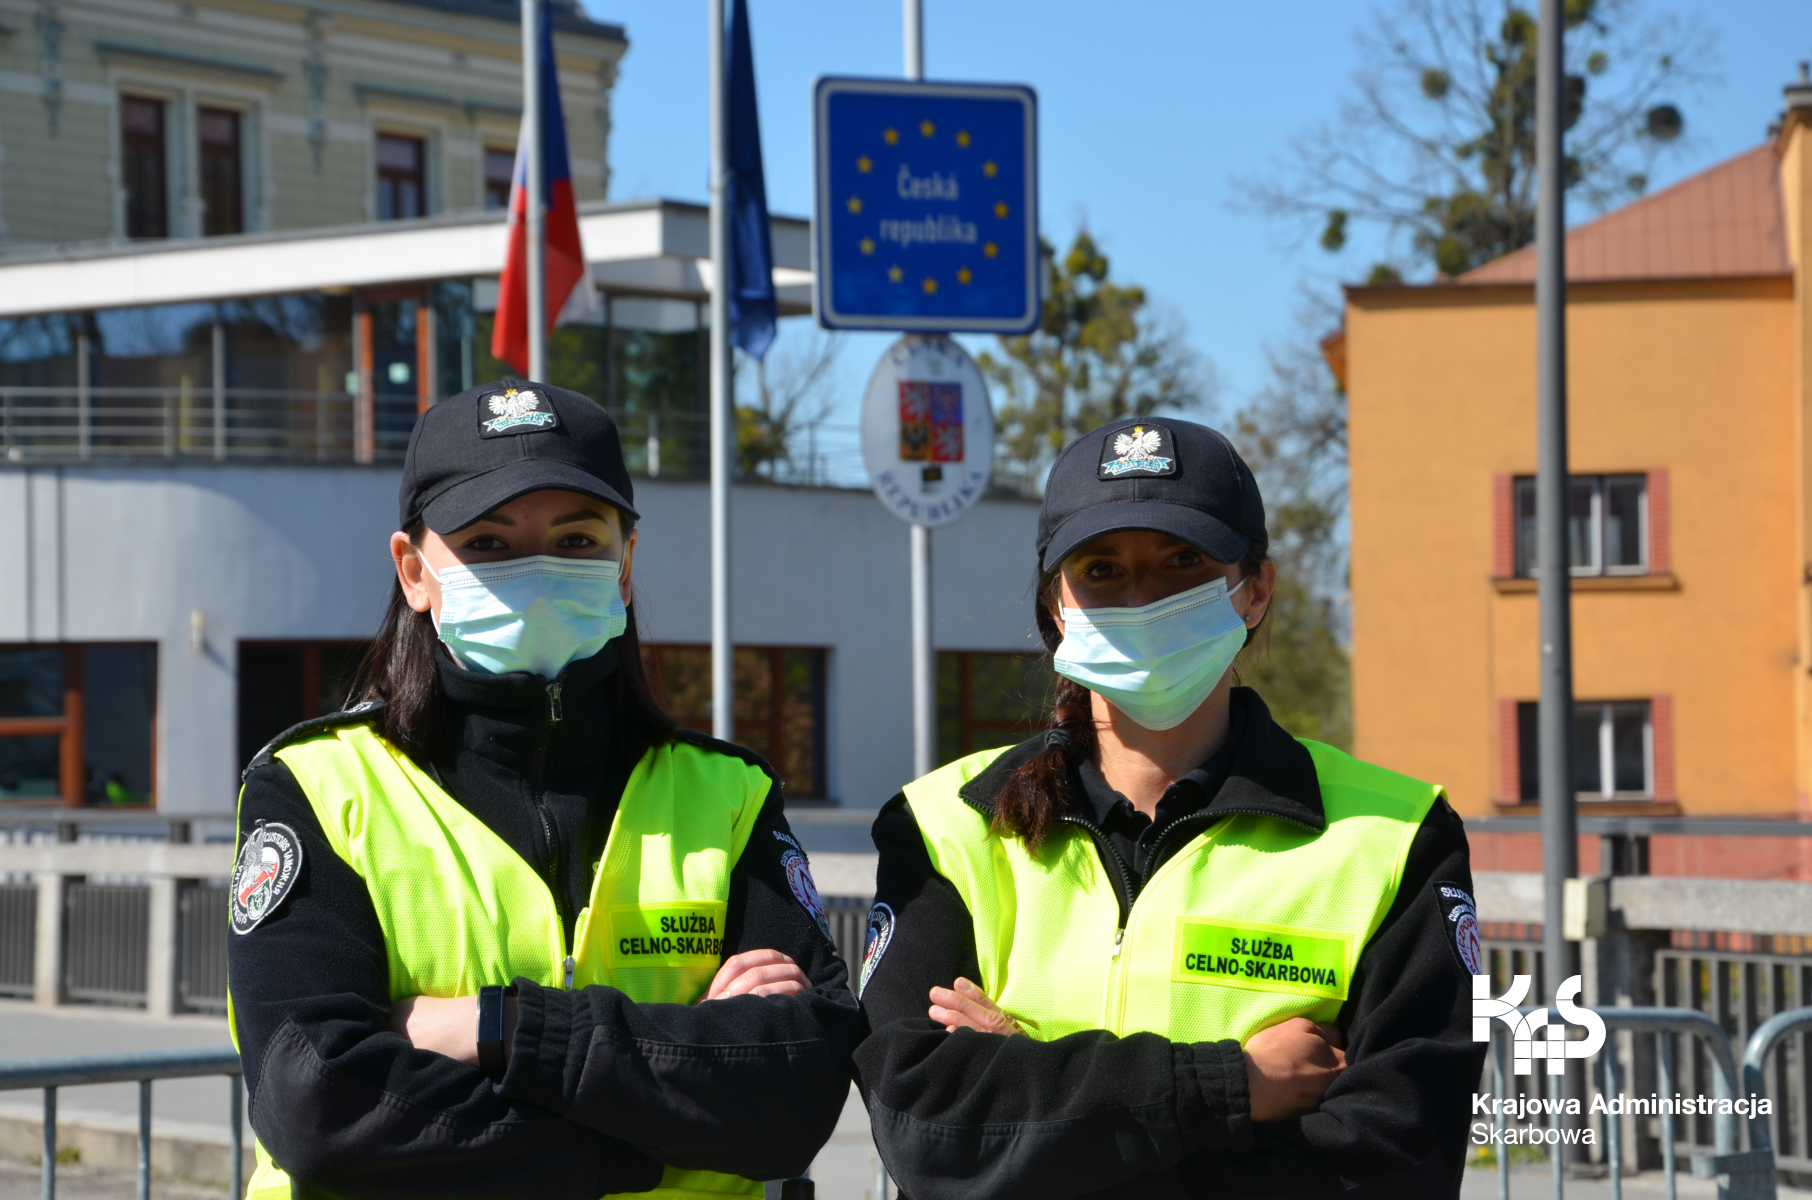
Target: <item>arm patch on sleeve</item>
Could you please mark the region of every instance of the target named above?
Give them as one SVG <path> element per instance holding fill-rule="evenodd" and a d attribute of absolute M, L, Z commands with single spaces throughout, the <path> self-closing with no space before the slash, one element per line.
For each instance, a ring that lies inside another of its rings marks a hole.
<path fill-rule="evenodd" d="M 1442 882 L 1435 885 L 1447 929 L 1447 939 L 1463 969 L 1470 975 L 1485 975 L 1484 957 L 1479 924 L 1474 900 L 1468 892 L 1454 883 Z"/>
<path fill-rule="evenodd" d="M 774 837 L 785 845 L 780 861 L 789 889 L 794 897 L 812 919 L 827 942 L 835 943 L 826 912 L 811 874 L 807 857 L 794 839 L 778 831 L 774 831 Z"/>

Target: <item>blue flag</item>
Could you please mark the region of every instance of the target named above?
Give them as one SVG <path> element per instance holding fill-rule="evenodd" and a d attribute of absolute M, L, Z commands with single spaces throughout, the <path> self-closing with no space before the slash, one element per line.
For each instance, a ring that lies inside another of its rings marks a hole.
<path fill-rule="evenodd" d="M 729 171 L 726 200 L 729 212 L 729 324 L 733 343 L 760 360 L 776 336 L 777 302 L 772 280 L 773 257 L 762 158 L 752 50 L 746 0 L 733 0 L 730 18 L 727 73 L 728 93 Z"/>

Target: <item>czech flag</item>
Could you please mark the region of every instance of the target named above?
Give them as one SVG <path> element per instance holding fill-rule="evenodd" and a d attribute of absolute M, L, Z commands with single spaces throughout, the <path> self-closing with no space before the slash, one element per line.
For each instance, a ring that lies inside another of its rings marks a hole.
<path fill-rule="evenodd" d="M 545 184 L 544 253 L 545 313 L 549 333 L 577 284 L 589 277 L 581 242 L 552 38 L 551 4 L 544 0 L 539 7 L 538 50 L 542 93 L 541 156 Z M 508 243 L 494 324 L 491 353 L 525 378 L 529 367 L 527 205 L 528 177 L 527 142 L 519 136 L 509 211 Z"/>

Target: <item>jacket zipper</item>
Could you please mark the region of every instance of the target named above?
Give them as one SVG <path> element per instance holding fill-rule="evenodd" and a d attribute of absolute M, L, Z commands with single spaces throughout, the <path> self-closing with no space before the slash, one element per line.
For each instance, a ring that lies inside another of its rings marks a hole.
<path fill-rule="evenodd" d="M 544 776 L 547 751 L 555 728 L 562 721 L 562 682 L 557 679 L 547 684 L 548 718 L 537 746 L 531 779 L 534 787 L 533 799 L 543 830 L 549 858 L 543 876 L 554 903 L 561 930 L 565 987 L 571 989 L 574 970 L 571 939 L 566 930 L 567 921 L 559 880 L 559 848 L 552 814 L 543 800 L 541 784 Z"/>

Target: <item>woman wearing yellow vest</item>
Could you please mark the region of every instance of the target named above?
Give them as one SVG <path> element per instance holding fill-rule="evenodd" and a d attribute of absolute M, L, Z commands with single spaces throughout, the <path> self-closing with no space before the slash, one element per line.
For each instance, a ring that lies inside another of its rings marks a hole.
<path fill-rule="evenodd" d="M 361 703 L 288 731 L 257 756 L 244 775 L 229 954 L 232 1027 L 243 1058 L 259 1158 L 248 1196 L 596 1198 L 621 1191 L 688 1199 L 762 1194 L 761 1180 L 801 1174 L 830 1134 L 848 1092 L 850 1051 L 863 1029 L 804 858 L 783 817 L 780 783 L 758 755 L 678 729 L 653 700 L 641 665 L 631 594 L 636 513 L 615 425 L 589 398 L 543 386 L 490 384 L 441 402 L 418 419 L 404 468 L 393 597 L 367 662 Z"/>
<path fill-rule="evenodd" d="M 1062 452 L 1049 477 L 1038 532 L 1037 623 L 1059 679 L 1050 730 L 1014 748 L 971 754 L 907 786 L 875 822 L 879 872 L 859 990 L 873 1030 L 855 1058 L 880 1153 L 909 1200 L 1036 1196 L 1458 1195 L 1469 1096 L 1484 1054 L 1470 1039 L 1470 973 L 1480 969 L 1465 831 L 1438 789 L 1284 733 L 1253 690 L 1232 686 L 1229 669 L 1276 595 L 1263 504 L 1249 469 L 1223 435 L 1187 421 L 1122 420 L 1086 434 Z"/>

